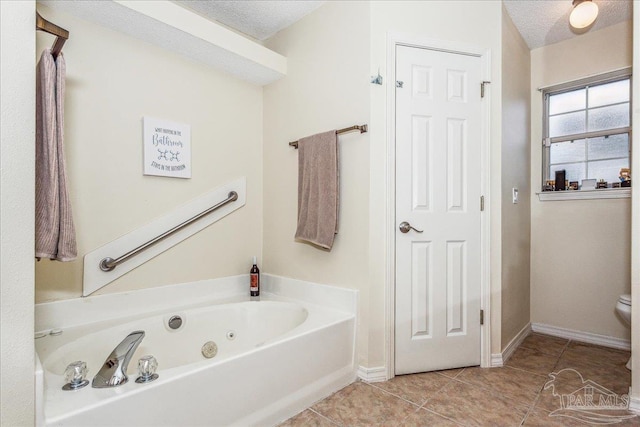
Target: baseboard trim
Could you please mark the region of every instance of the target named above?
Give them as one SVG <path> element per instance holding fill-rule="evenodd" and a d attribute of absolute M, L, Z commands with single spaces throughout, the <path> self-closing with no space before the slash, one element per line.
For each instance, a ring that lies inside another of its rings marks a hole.
<path fill-rule="evenodd" d="M 503 356 L 502 353 L 493 353 L 495 354 L 491 354 L 491 363 L 490 367 L 500 367 L 504 366 Z"/>
<path fill-rule="evenodd" d="M 511 356 L 524 340 L 531 334 L 532 328 L 531 322 L 523 327 L 502 351 L 502 358 L 503 364 L 507 362 Z"/>
<path fill-rule="evenodd" d="M 532 331 L 535 332 L 558 337 L 593 344 L 611 348 L 630 351 L 631 349 L 631 344 L 630 340 L 613 337 L 587 332 L 573 330 L 539 323 L 532 323 L 531 326 Z"/>
<path fill-rule="evenodd" d="M 635 413 L 640 414 L 640 397 L 630 397 L 629 404 L 629 410 Z"/>
<path fill-rule="evenodd" d="M 372 383 L 375 382 L 382 382 L 387 380 L 387 374 L 385 366 L 370 368 L 366 368 L 359 365 L 357 374 L 360 379 L 364 381 Z"/>

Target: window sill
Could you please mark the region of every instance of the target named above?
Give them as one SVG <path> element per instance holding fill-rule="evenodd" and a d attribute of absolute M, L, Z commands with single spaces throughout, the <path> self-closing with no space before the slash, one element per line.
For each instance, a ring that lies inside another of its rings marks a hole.
<path fill-rule="evenodd" d="M 542 192 L 536 193 L 541 201 L 579 200 L 598 199 L 614 199 L 631 198 L 631 187 L 626 187 L 624 188 L 616 188 L 592 190 L 577 190 L 555 191 Z"/>

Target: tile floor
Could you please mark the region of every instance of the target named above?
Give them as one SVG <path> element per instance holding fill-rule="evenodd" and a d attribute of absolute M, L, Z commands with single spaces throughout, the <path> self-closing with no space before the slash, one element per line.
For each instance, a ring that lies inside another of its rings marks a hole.
<path fill-rule="evenodd" d="M 590 413 L 583 410 L 562 409 L 561 396 L 567 397 L 587 385 L 592 385 L 593 402 L 600 402 L 600 398 L 607 390 L 619 395 L 627 395 L 630 382 L 630 372 L 624 367 L 631 353 L 538 334 L 528 336 L 503 367 L 488 369 L 475 367 L 419 374 L 398 376 L 388 382 L 370 383 L 358 381 L 337 392 L 283 423 L 279 427 L 300 426 L 508 426 L 583 426 L 600 424 L 604 421 L 621 421 L 615 426 L 640 426 L 640 417 L 624 410 L 619 411 L 602 409 Z M 544 387 L 551 379 L 551 372 L 559 373 L 554 376 L 553 387 Z M 564 370 L 570 367 L 576 371 Z M 581 379 L 575 371 L 582 375 Z"/>

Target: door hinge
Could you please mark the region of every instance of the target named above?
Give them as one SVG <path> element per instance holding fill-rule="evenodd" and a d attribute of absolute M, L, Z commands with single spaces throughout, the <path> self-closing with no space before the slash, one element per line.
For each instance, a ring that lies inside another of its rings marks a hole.
<path fill-rule="evenodd" d="M 480 312 L 480 325 L 483 325 L 484 323 L 484 310 L 481 309 Z"/>
<path fill-rule="evenodd" d="M 480 210 L 483 211 L 484 211 L 484 196 L 480 196 Z"/>
<path fill-rule="evenodd" d="M 481 84 L 481 98 L 484 98 L 485 94 L 485 85 L 490 84 L 492 83 L 489 81 L 482 81 Z"/>

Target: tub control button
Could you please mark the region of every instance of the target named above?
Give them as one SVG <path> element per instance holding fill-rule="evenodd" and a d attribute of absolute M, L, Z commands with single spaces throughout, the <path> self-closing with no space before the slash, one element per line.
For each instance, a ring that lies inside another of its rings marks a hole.
<path fill-rule="evenodd" d="M 155 373 L 158 365 L 157 361 L 153 355 L 147 355 L 140 358 L 138 362 L 138 368 L 139 376 L 136 380 L 136 383 L 145 383 L 150 382 L 158 378 L 160 376 Z"/>
<path fill-rule="evenodd" d="M 68 365 L 65 370 L 64 377 L 67 382 L 62 388 L 63 390 L 68 391 L 73 390 L 77 390 L 84 387 L 88 385 L 89 381 L 85 379 L 88 371 L 87 367 L 85 362 L 81 361 L 77 361 Z"/>
<path fill-rule="evenodd" d="M 207 358 L 212 358 L 217 355 L 218 349 L 216 343 L 212 341 L 208 341 L 203 345 L 201 350 L 204 357 Z"/>

